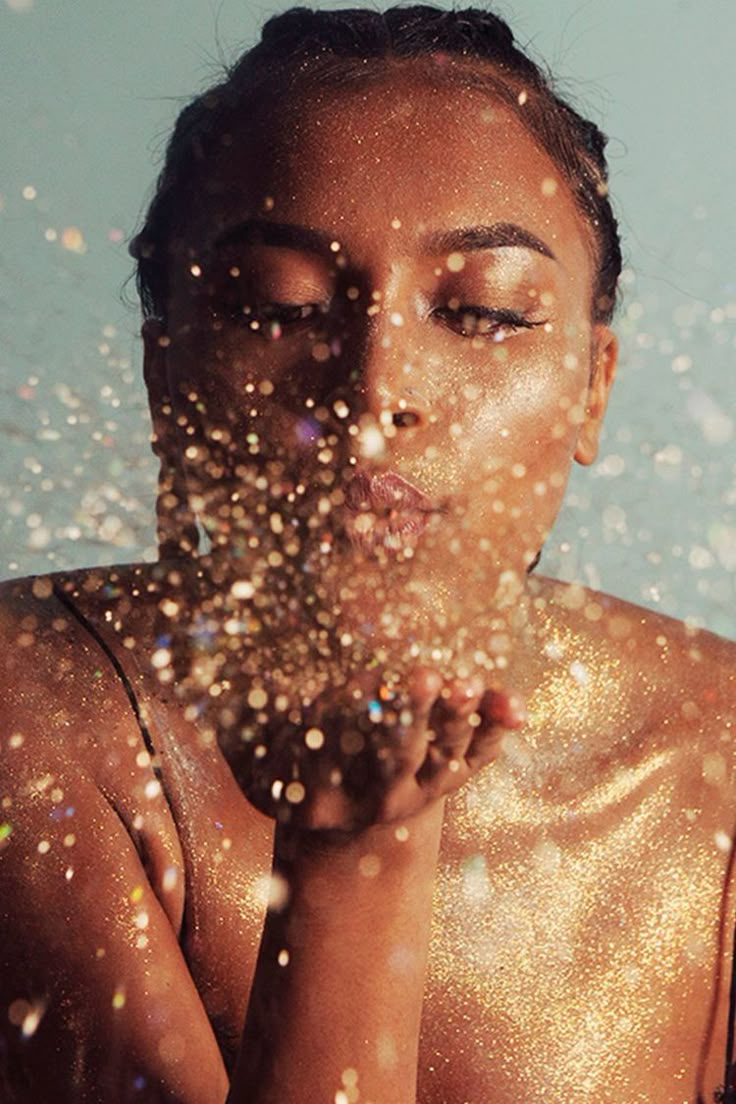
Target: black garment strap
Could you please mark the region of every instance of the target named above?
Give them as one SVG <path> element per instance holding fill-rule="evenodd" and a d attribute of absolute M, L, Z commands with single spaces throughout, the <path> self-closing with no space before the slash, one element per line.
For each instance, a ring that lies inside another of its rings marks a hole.
<path fill-rule="evenodd" d="M 66 593 L 53 583 L 53 592 L 55 596 L 93 638 L 108 658 L 124 688 L 142 736 L 145 747 L 151 757 L 153 771 L 159 782 L 162 782 L 161 770 L 156 761 L 156 751 L 149 731 L 142 718 L 140 708 L 131 683 L 118 659 L 96 628 L 82 613 Z"/>

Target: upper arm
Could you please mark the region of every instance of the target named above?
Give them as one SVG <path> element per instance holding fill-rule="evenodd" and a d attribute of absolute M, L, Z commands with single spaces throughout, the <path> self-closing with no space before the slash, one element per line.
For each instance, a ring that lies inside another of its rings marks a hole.
<path fill-rule="evenodd" d="M 226 1076 L 210 1025 L 168 920 L 151 887 L 134 846 L 121 821 L 91 780 L 58 764 L 52 765 L 53 789 L 33 790 L 31 781 L 13 794 L 12 827 L 0 859 L 0 1002 L 11 1077 L 26 1087 L 17 1098 L 25 1104 L 40 1100 L 125 1101 L 141 1077 L 149 1088 L 135 1093 L 135 1100 L 216 1104 L 226 1093 Z M 57 811 L 71 808 L 75 814 L 57 816 Z M 54 801 L 54 790 L 63 792 L 62 802 Z"/>
<path fill-rule="evenodd" d="M 0 1083 L 7 1099 L 23 1104 L 52 1099 L 59 1102 L 175 1102 L 179 1104 L 221 1104 L 227 1092 L 227 1078 L 215 1038 L 182 952 L 159 884 L 143 863 L 125 822 L 128 809 L 147 804 L 144 775 L 130 774 L 137 760 L 131 725 L 126 729 L 114 698 L 110 703 L 97 655 L 63 636 L 74 629 L 59 622 L 56 629 L 31 602 L 20 609 L 0 609 L 0 701 L 0 820 L 5 826 L 0 834 Z M 129 801 L 116 801 L 115 786 L 100 785 L 101 763 Z M 154 787 L 149 796 L 156 817 L 165 803 Z M 123 724 L 122 733 L 100 750 L 100 739 Z"/>

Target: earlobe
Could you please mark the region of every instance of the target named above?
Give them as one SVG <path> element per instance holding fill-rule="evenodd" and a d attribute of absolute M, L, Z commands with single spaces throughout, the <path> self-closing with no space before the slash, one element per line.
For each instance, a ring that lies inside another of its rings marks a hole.
<path fill-rule="evenodd" d="M 596 327 L 593 357 L 593 367 L 587 395 L 585 420 L 580 428 L 574 456 L 575 460 L 582 465 L 591 465 L 597 457 L 600 433 L 611 389 L 615 378 L 618 355 L 618 341 L 614 333 L 606 326 L 601 325 Z"/>

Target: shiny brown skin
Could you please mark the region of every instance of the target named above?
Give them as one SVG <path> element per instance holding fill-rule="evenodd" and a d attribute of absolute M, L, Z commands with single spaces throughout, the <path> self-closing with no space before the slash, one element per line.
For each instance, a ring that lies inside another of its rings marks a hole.
<path fill-rule="evenodd" d="M 233 1061 L 255 960 L 261 920 L 251 883 L 270 868 L 272 824 L 247 803 L 217 750 L 202 750 L 194 730 L 144 660 L 154 649 L 149 635 L 154 603 L 141 595 L 152 568 L 114 570 L 115 582 L 134 595 L 125 607 L 125 636 L 136 638 L 135 659 L 105 615 L 117 608 L 99 589 L 110 569 L 76 574 L 77 603 L 117 655 L 141 704 L 161 710 L 150 726 L 160 759 L 166 796 L 144 797 L 144 787 L 155 780 L 149 765 L 136 765 L 144 742 L 120 680 L 100 647 L 53 597 L 34 598 L 28 583 L 5 584 L 2 617 L 6 734 L 23 733 L 22 747 L 3 746 L 4 816 L 14 827 L 0 857 L 4 1009 L 16 1000 L 43 1001 L 47 1008 L 34 1035 L 21 1045 L 18 1028 L 2 1023 L 13 1061 L 22 1054 L 32 1074 L 32 1093 L 19 1091 L 18 1100 L 110 1100 L 121 1069 L 142 1071 L 156 1090 L 130 1099 L 215 1102 L 225 1097 L 225 1066 Z M 728 969 L 727 947 L 719 960 L 717 934 L 727 857 L 712 842 L 733 820 L 732 771 L 713 784 L 692 769 L 704 756 L 733 751 L 722 735 L 734 718 L 734 645 L 614 599 L 588 595 L 604 605 L 607 620 L 625 618 L 629 629 L 613 646 L 625 664 L 616 699 L 606 702 L 612 717 L 639 716 L 643 741 L 672 751 L 666 769 L 685 806 L 698 810 L 694 844 L 708 860 L 693 882 L 691 926 L 708 928 L 713 940 L 688 986 L 674 985 L 661 1012 L 681 1020 L 657 1051 L 660 1064 L 638 1060 L 633 1069 L 618 1066 L 608 1099 L 646 1100 L 691 1101 L 718 966 Z M 543 1023 L 510 1068 L 504 1054 L 504 1020 L 493 1022 L 475 997 L 432 987 L 435 968 L 431 958 L 420 1049 L 418 1099 L 425 1104 L 518 1100 L 518 1084 L 533 1075 L 544 1086 L 546 1028 Z M 513 860 L 532 823 L 495 838 L 479 820 L 474 841 L 452 829 L 461 807 L 448 806 L 439 870 L 448 869 L 484 849 L 491 874 Z M 693 845 L 673 812 L 672 826 L 643 841 L 649 864 L 632 882 L 631 892 L 641 908 L 648 881 L 664 863 L 675 873 L 691 859 Z M 613 847 L 614 826 L 633 815 L 648 786 L 567 835 L 569 851 L 594 838 L 601 847 L 601 871 L 629 860 Z M 704 1092 L 708 1101 L 719 1082 L 726 1018 L 726 986 L 722 983 Z M 138 949 L 135 916 L 142 907 L 148 912 L 147 947 Z M 590 633 L 582 613 L 558 607 L 574 632 Z M 639 741 L 612 759 L 618 768 L 642 758 Z M 654 959 L 634 930 L 631 952 L 645 966 Z M 489 1042 L 485 1054 L 467 1044 L 468 1023 Z M 540 965 L 536 985 L 554 991 L 560 980 Z M 488 932 L 507 939 L 504 915 L 488 917 Z M 182 873 L 173 889 L 163 889 L 163 871 L 171 866 Z M 462 948 L 444 947 L 441 934 L 431 954 L 462 956 Z M 649 671 L 657 692 L 641 694 L 640 671 Z M 113 1010 L 111 997 L 122 982 L 126 1006 Z M 550 599 L 561 585 L 542 579 L 540 593 Z M 613 647 L 605 631 L 596 634 L 599 653 Z M 55 822 L 49 812 L 71 806 L 75 814 Z M 670 642 L 666 662 L 655 637 L 665 634 Z M 657 985 L 657 970 L 640 980 L 642 990 Z M 561 1100 L 583 1100 L 572 1082 Z M 83 1088 L 77 1097 L 69 1087 L 76 1069 Z M 28 781 L 53 776 L 31 796 Z M 575 939 L 594 942 L 595 930 L 581 930 Z M 197 782 L 181 770 L 190 755 Z M 143 886 L 143 897 L 133 905 L 129 893 Z M 41 838 L 52 843 L 46 855 L 37 853 Z M 454 904 L 440 898 L 434 908 L 440 913 Z M 77 842 L 66 848 L 62 840 L 72 829 Z M 602 978 L 608 966 L 605 957 L 595 967 Z M 582 993 L 592 982 L 587 972 L 580 979 Z M 651 1041 L 640 1037 L 642 1055 Z"/>

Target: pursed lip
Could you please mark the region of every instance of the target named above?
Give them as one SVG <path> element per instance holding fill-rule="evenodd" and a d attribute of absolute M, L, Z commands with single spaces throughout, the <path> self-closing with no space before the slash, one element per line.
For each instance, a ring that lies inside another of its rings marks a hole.
<path fill-rule="evenodd" d="M 364 552 L 371 553 L 380 547 L 395 551 L 413 548 L 434 515 L 445 511 L 414 485 L 392 471 L 369 474 L 358 470 L 345 488 L 345 503 L 349 518 L 347 529 L 353 544 Z"/>
<path fill-rule="evenodd" d="M 381 515 L 395 511 L 399 514 L 422 513 L 434 513 L 439 510 L 432 501 L 414 485 L 396 473 L 389 471 L 370 474 L 358 470 L 348 483 L 345 492 L 345 505 L 352 513 L 370 512 Z"/>

